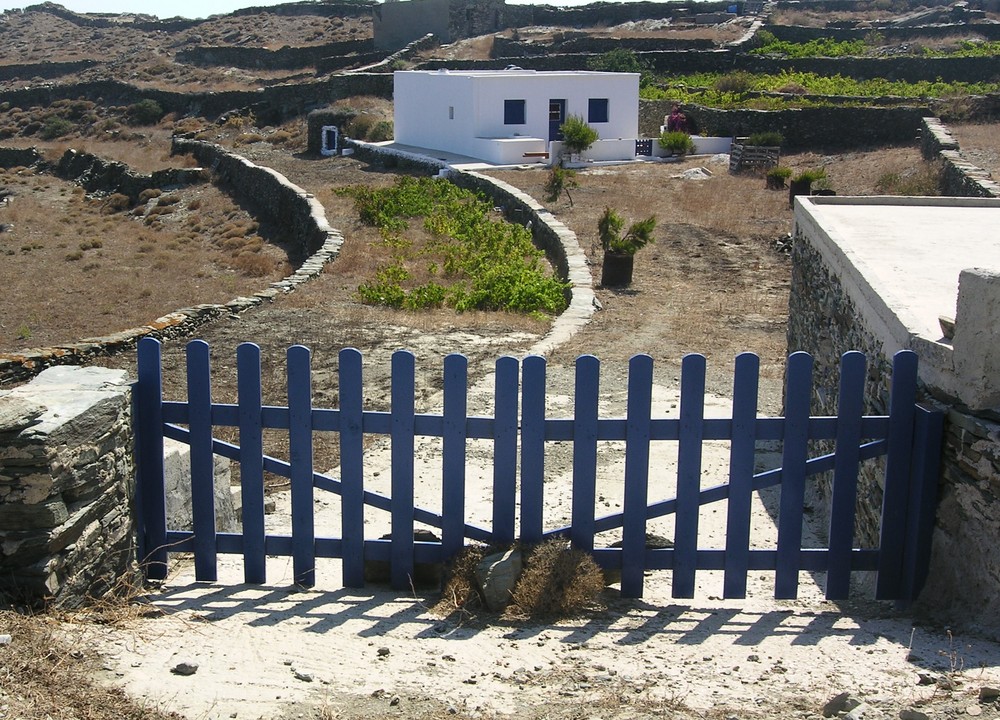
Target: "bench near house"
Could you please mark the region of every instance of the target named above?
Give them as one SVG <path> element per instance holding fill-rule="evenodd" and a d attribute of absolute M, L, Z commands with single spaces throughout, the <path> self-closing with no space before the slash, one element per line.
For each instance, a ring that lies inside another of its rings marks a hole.
<path fill-rule="evenodd" d="M 584 154 L 587 159 L 598 161 L 630 160 L 635 158 L 635 142 L 638 136 L 639 74 L 579 71 L 537 71 L 511 68 L 503 71 L 399 71 L 394 73 L 394 117 L 395 143 L 462 155 L 501 165 L 548 162 L 561 152 L 560 127 L 570 115 L 581 117 L 599 133 L 599 140 Z"/>

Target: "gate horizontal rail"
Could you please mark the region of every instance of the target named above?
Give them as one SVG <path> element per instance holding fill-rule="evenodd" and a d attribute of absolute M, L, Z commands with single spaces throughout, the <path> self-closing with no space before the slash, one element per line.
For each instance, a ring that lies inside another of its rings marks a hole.
<path fill-rule="evenodd" d="M 907 350 L 894 356 L 889 415 L 864 416 L 865 355 L 853 351 L 842 356 L 838 416 L 811 416 L 812 357 L 796 352 L 787 359 L 785 417 L 760 417 L 757 412 L 759 359 L 748 352 L 736 357 L 732 417 L 704 418 L 705 357 L 689 354 L 682 362 L 679 418 L 654 417 L 651 411 L 652 359 L 640 354 L 629 360 L 627 416 L 603 419 L 598 413 L 600 362 L 590 355 L 577 358 L 573 418 L 546 417 L 546 360 L 536 356 L 497 359 L 493 417 L 469 416 L 467 359 L 451 354 L 443 362 L 443 413 L 415 413 L 415 357 L 404 350 L 393 354 L 390 411 L 363 410 L 362 354 L 351 348 L 340 352 L 338 409 L 312 408 L 310 350 L 299 345 L 288 349 L 288 407 L 264 406 L 261 396 L 260 348 L 248 342 L 237 349 L 238 404 L 212 403 L 208 344 L 195 340 L 187 346 L 188 400 L 163 400 L 159 341 L 140 340 L 135 412 L 138 456 L 137 500 L 141 548 L 150 578 L 165 577 L 168 552 L 194 552 L 197 580 L 215 581 L 218 553 L 243 554 L 246 583 L 265 582 L 265 556 L 292 556 L 296 583 L 313 585 L 316 557 L 341 558 L 345 587 L 363 586 L 365 560 L 389 560 L 393 587 L 408 589 L 415 563 L 442 562 L 455 555 L 468 540 L 500 545 L 564 536 L 606 568 L 621 568 L 623 596 L 642 596 L 644 570 L 671 569 L 674 597 L 693 597 L 696 571 L 723 570 L 725 597 L 745 597 L 748 571 L 775 571 L 775 597 L 796 597 L 800 571 L 825 571 L 827 598 L 846 598 L 852 571 L 877 571 L 877 597 L 907 601 L 917 596 L 926 572 L 935 508 L 942 416 L 916 404 L 916 356 Z M 190 444 L 194 530 L 167 529 L 162 457 L 164 437 Z M 546 442 L 569 441 L 573 446 L 572 524 L 545 529 L 543 510 Z M 493 440 L 493 507 L 490 528 L 468 523 L 465 514 L 467 442 Z M 855 548 L 855 507 L 861 462 L 885 457 L 879 547 Z M 213 455 L 241 463 L 243 533 L 215 532 Z M 826 548 L 802 548 L 806 478 L 833 472 L 829 540 Z M 414 441 L 418 436 L 442 439 L 441 511 L 414 504 Z M 597 516 L 598 442 L 624 442 L 623 511 Z M 264 471 L 290 479 L 292 507 L 291 535 L 264 532 Z M 751 549 L 750 537 L 752 493 L 780 486 L 776 548 Z M 364 487 L 364 434 L 386 435 L 391 441 L 391 494 L 380 494 Z M 676 497 L 653 501 L 649 497 L 651 443 L 677 442 Z M 726 500 L 726 548 L 709 549 L 698 547 L 698 508 Z M 702 443 L 721 440 L 730 443 L 729 482 L 702 488 Z M 342 538 L 316 534 L 313 516 L 314 489 L 341 496 Z M 339 479 L 314 470 L 312 439 L 315 432 L 338 433 L 342 449 Z M 646 548 L 647 520 L 675 515 L 673 548 Z M 390 538 L 376 540 L 364 536 L 365 505 L 391 514 Z M 781 441 L 782 467 L 754 472 L 757 442 Z M 287 462 L 263 453 L 263 429 L 288 431 L 290 453 Z M 621 527 L 621 548 L 595 547 L 595 535 Z M 442 530 L 440 542 L 421 542 L 413 539 L 416 522 Z M 213 437 L 214 427 L 239 428 L 239 445 Z M 814 441 L 833 442 L 834 450 L 809 458 Z"/>

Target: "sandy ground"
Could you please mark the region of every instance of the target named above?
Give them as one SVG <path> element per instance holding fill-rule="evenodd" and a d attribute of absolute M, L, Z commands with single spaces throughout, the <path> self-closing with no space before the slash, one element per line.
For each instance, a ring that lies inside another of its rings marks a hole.
<path fill-rule="evenodd" d="M 105 658 L 107 678 L 149 702 L 192 718 L 354 717 L 488 717 L 509 714 L 532 718 L 759 717 L 816 717 L 829 697 L 846 691 L 869 705 L 865 717 L 897 717 L 901 709 L 919 706 L 932 717 L 948 717 L 955 713 L 997 717 L 996 705 L 978 702 L 980 687 L 1000 684 L 1000 646 L 980 639 L 951 636 L 946 629 L 922 627 L 880 605 L 839 606 L 822 599 L 823 577 L 804 574 L 798 600 L 773 601 L 773 573 L 751 573 L 747 601 L 721 600 L 722 573 L 700 572 L 695 600 L 672 600 L 669 572 L 648 573 L 642 600 L 622 600 L 615 585 L 606 590 L 601 611 L 547 625 L 483 617 L 444 620 L 428 610 L 438 599 L 434 593 L 399 594 L 384 589 L 344 590 L 337 561 L 318 562 L 316 587 L 305 591 L 292 586 L 290 559 L 270 559 L 266 586 L 244 585 L 240 557 L 221 555 L 219 583 L 195 583 L 190 561 L 179 558 L 167 583 L 152 599 L 164 616 L 128 623 L 110 632 L 89 630 Z M 569 521 L 570 448 L 555 446 L 547 456 L 546 527 Z M 468 521 L 489 525 L 490 448 L 480 446 L 469 453 Z M 440 469 L 436 441 L 418 442 L 416 495 L 419 506 L 440 507 Z M 622 450 L 610 443 L 601 453 L 598 494 L 608 513 L 621 507 Z M 676 444 L 656 443 L 653 448 L 651 498 L 672 497 Z M 724 547 L 725 502 L 703 508 L 699 519 L 702 548 Z M 549 416 L 566 415 L 571 407 L 572 373 L 555 367 L 549 373 Z M 388 493 L 390 457 L 386 443 L 367 454 L 366 487 Z M 773 548 L 776 535 L 767 494 L 754 502 L 753 546 Z M 624 367 L 605 367 L 608 379 L 602 401 L 602 417 L 624 412 Z M 717 484 L 728 470 L 728 449 L 719 442 L 705 446 L 703 485 Z M 339 529 L 339 499 L 320 493 L 316 505 L 317 533 L 336 536 Z M 677 414 L 676 377 L 656 377 L 654 412 L 669 417 Z M 470 410 L 488 413 L 492 377 L 484 377 L 471 392 Z M 269 532 L 288 532 L 288 497 L 278 494 L 276 511 L 268 516 Z M 369 538 L 389 530 L 386 513 L 371 513 L 365 524 Z M 726 398 L 709 396 L 705 415 L 721 417 L 730 411 Z M 672 524 L 662 519 L 651 522 L 649 531 L 672 537 Z M 171 672 L 181 662 L 197 663 L 197 672 L 189 677 Z M 599 546 L 618 538 L 600 536 Z M 765 452 L 759 463 L 774 462 Z M 806 544 L 819 543 L 809 532 Z"/>

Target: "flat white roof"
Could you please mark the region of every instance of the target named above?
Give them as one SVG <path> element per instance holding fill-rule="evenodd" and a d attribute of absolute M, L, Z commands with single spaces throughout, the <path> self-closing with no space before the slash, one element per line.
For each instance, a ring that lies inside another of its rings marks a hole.
<path fill-rule="evenodd" d="M 504 77 L 559 77 L 582 76 L 633 76 L 638 77 L 639 73 L 628 73 L 597 71 L 567 70 L 563 71 L 541 71 L 517 68 L 509 68 L 501 70 L 450 70 L 446 69 L 432 70 L 417 70 L 395 71 L 402 74 L 444 75 L 462 77 L 485 77 L 489 78 Z"/>
<path fill-rule="evenodd" d="M 812 219 L 839 248 L 843 255 L 909 330 L 927 339 L 936 340 L 942 336 L 938 316 L 955 317 L 959 275 L 963 269 L 978 267 L 1000 272 L 1000 199 L 988 198 L 819 197 L 800 198 L 800 211 Z"/>

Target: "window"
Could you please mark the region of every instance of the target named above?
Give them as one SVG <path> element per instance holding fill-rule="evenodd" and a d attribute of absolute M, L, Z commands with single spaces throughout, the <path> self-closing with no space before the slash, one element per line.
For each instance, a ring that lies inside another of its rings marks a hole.
<path fill-rule="evenodd" d="M 454 120 L 454 106 L 449 106 L 449 120 Z"/>
<path fill-rule="evenodd" d="M 504 100 L 504 125 L 521 125 L 525 124 L 525 108 L 526 100 Z"/>
<path fill-rule="evenodd" d="M 609 116 L 609 107 L 607 98 L 589 98 L 588 119 L 588 123 L 607 123 Z"/>

